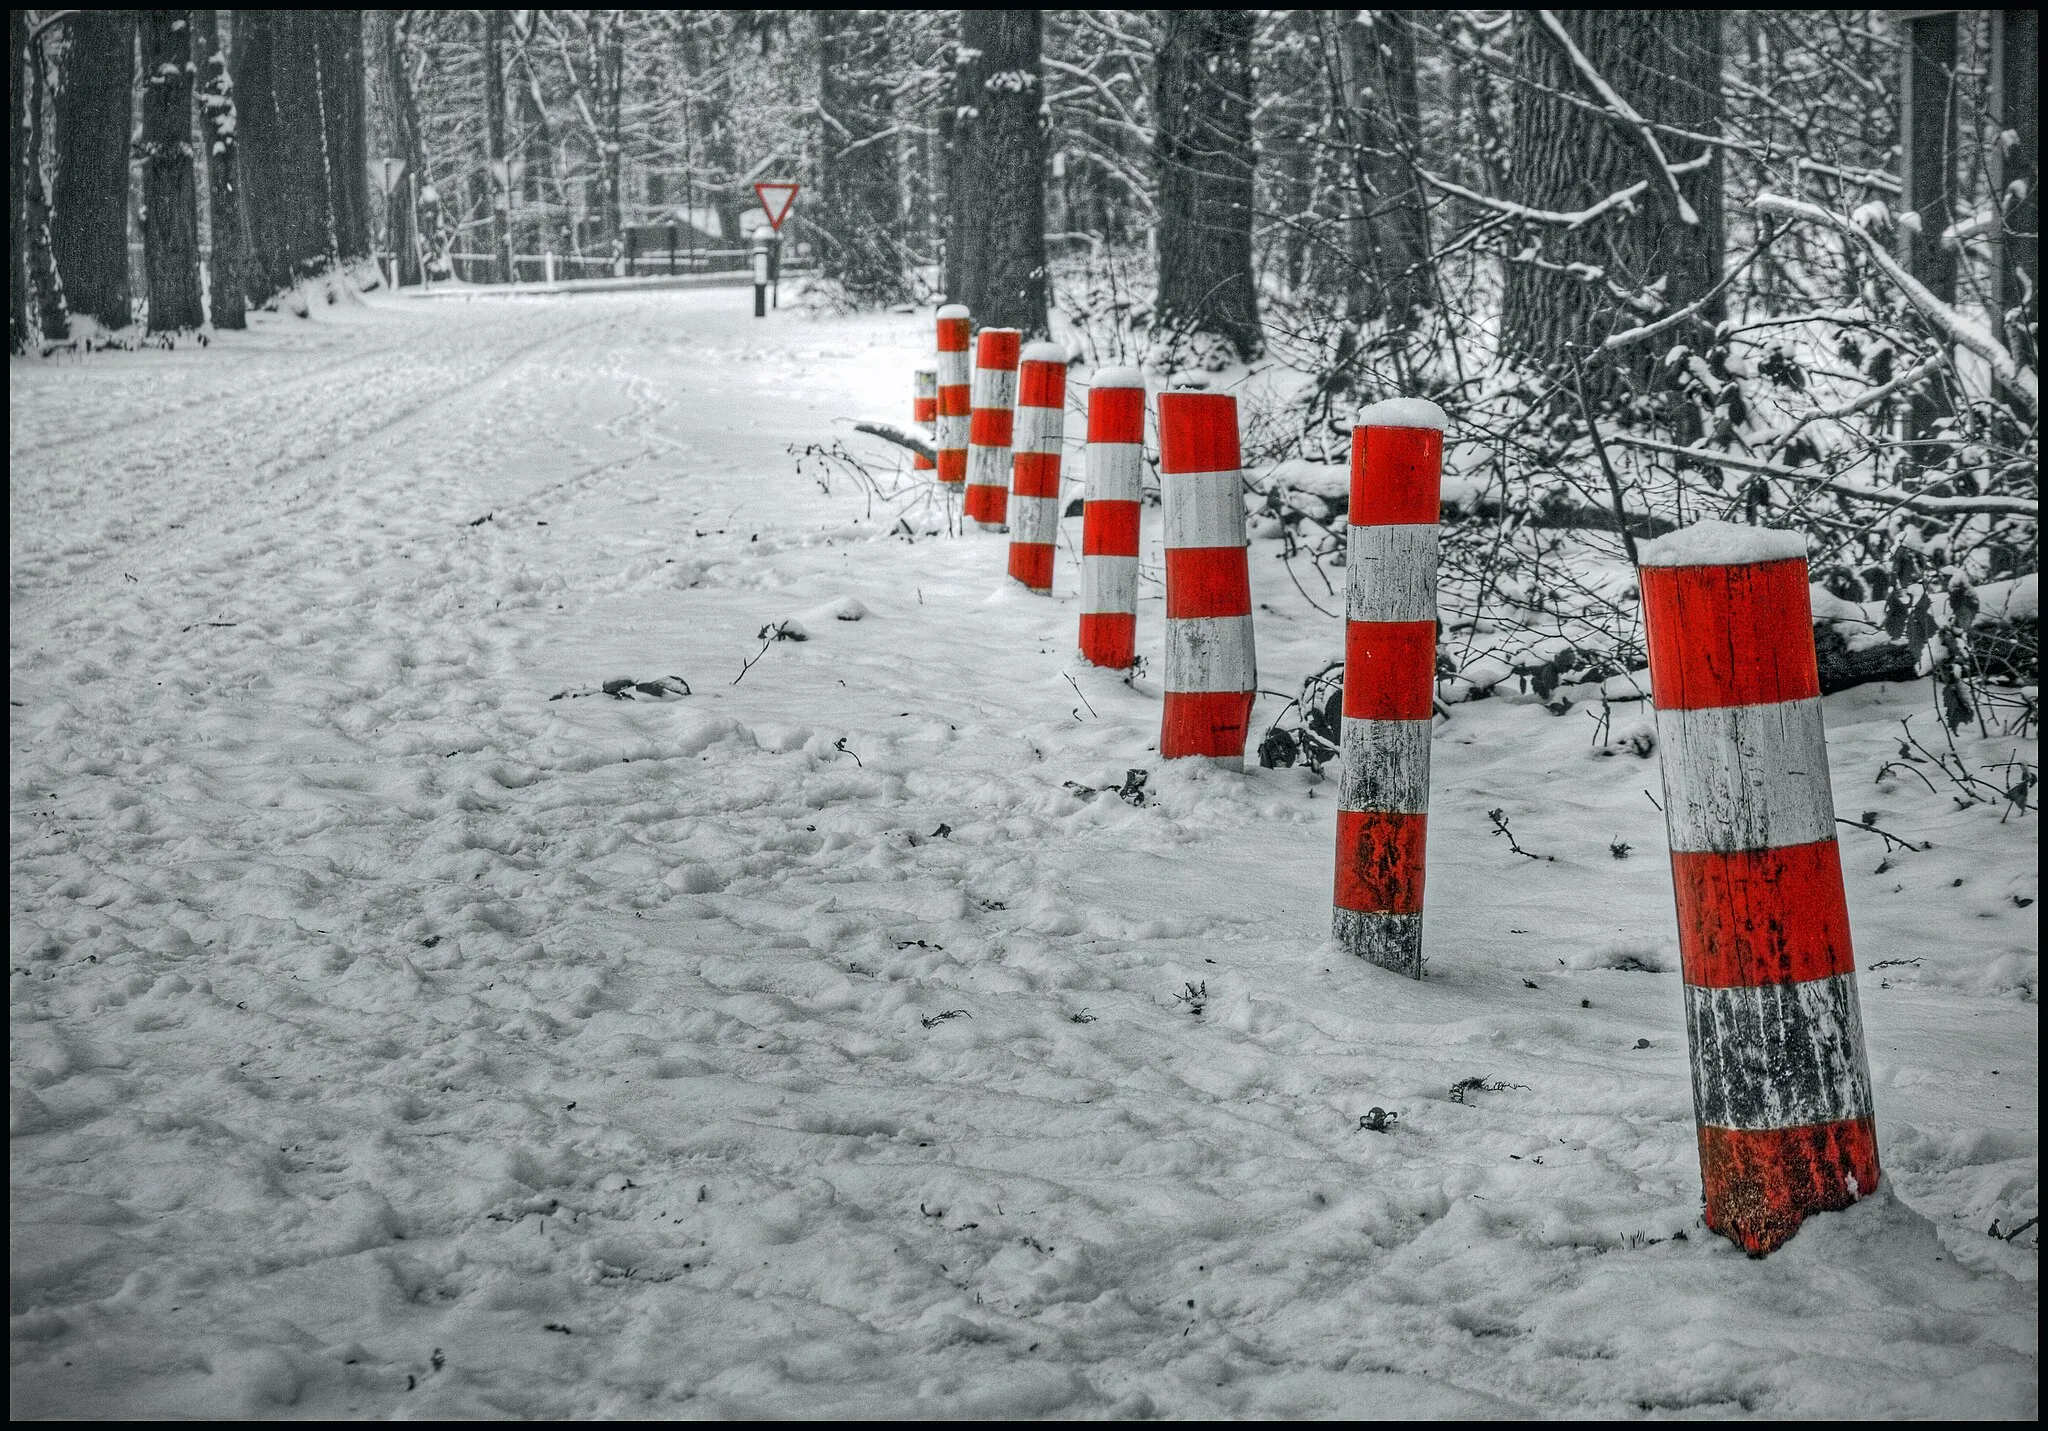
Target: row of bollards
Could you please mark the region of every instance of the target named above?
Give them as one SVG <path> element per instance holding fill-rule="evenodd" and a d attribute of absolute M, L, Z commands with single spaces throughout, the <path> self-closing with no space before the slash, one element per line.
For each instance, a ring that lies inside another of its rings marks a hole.
<path fill-rule="evenodd" d="M 1784 1243 L 1811 1212 L 1840 1209 L 1875 1190 L 1880 1174 L 1820 707 L 1804 538 L 1794 533 L 1706 521 L 1640 546 L 1640 580 L 1678 911 L 1685 1000 L 1707 1224 L 1759 1257 Z M 1412 978 L 1424 977 L 1423 898 L 1436 677 L 1438 544 L 1445 414 L 1431 402 L 1399 398 L 1367 407 L 1353 428 L 1333 937 L 1354 955 Z M 1226 394 L 1169 390 L 1157 402 L 1165 568 L 1164 697 L 1159 753 L 1241 769 L 1257 682 L 1236 400 Z M 935 422 L 937 480 L 965 488 L 964 512 L 987 530 L 1010 529 L 1009 574 L 1035 593 L 1051 594 L 1059 508 L 1066 366 L 1064 351 L 1005 328 L 981 331 L 969 380 L 969 311 L 953 304 L 938 311 L 938 368 L 918 372 L 917 417 Z M 1134 665 L 1146 391 L 1136 369 L 1099 371 L 1088 392 L 1078 648 L 1086 661 L 1116 670 Z"/>

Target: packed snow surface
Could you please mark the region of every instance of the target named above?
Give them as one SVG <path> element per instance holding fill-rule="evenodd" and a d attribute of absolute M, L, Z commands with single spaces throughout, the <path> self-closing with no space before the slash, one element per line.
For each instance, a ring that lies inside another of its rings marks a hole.
<path fill-rule="evenodd" d="M 1304 768 L 1229 773 L 1159 763 L 1160 514 L 1146 509 L 1138 680 L 1075 664 L 1077 518 L 1066 520 L 1053 600 L 1004 579 L 1005 545 L 787 451 L 904 415 L 932 316 L 751 319 L 744 289 L 316 309 L 197 346 L 11 365 L 11 1409 L 16 1416 L 2020 1416 L 2037 1412 L 2036 818 L 1956 801 L 1934 767 L 1898 762 L 1901 716 L 1936 740 L 1925 687 L 1861 688 L 1825 700 L 1838 810 L 1928 849 L 1841 830 L 1887 1182 L 1758 1263 L 1704 1229 L 1653 730 L 1641 701 L 1547 715 L 1511 675 L 1436 725 L 1425 982 L 1389 976 L 1327 943 L 1337 784 Z M 1343 648 L 1340 619 L 1314 610 L 1264 540 L 1251 547 L 1262 675 L 1284 692 Z M 1971 761 L 2034 758 L 2034 742 L 1964 735 Z"/>
<path fill-rule="evenodd" d="M 1432 401 L 1416 398 L 1391 398 L 1372 403 L 1360 411 L 1355 421 L 1357 426 L 1366 427 L 1376 426 L 1446 430 L 1447 417 L 1441 408 Z"/>
<path fill-rule="evenodd" d="M 1803 558 L 1807 555 L 1806 537 L 1800 532 L 1706 519 L 1638 545 L 1640 565 L 1666 567 L 1734 565 Z"/>

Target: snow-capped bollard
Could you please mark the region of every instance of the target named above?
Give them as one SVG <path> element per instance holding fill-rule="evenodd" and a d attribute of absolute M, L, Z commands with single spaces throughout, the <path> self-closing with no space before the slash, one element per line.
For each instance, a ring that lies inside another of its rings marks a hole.
<path fill-rule="evenodd" d="M 1347 552 L 1347 613 L 1332 935 L 1351 952 L 1381 966 L 1417 979 L 1423 977 L 1422 923 L 1436 647 L 1436 594 L 1444 413 L 1425 399 L 1396 399 L 1371 405 L 1360 414 L 1353 432 Z"/>
<path fill-rule="evenodd" d="M 1136 368 L 1110 368 L 1095 373 L 1089 392 L 1082 551 L 1082 595 L 1078 645 L 1083 658 L 1096 665 L 1124 671 L 1134 665 L 1144 428 L 1146 397 L 1143 374 Z"/>
<path fill-rule="evenodd" d="M 1050 595 L 1053 583 L 1054 558 L 1058 529 L 1065 399 L 1066 353 L 1059 344 L 1039 341 L 1024 348 L 1020 359 L 1008 518 L 1011 529 L 1008 574 L 1031 590 Z"/>
<path fill-rule="evenodd" d="M 1010 476 L 1012 432 L 1022 334 L 1018 329 L 984 328 L 977 336 L 963 514 L 976 520 L 983 530 L 999 530 L 1005 525 Z"/>
<path fill-rule="evenodd" d="M 1797 533 L 1704 521 L 1640 547 L 1641 583 L 1671 849 L 1707 1225 L 1759 1257 L 1785 1243 L 1810 1213 L 1843 1208 L 1874 1190 L 1880 1176 L 1871 1091 L 1833 811 L 1803 537 Z"/>
<path fill-rule="evenodd" d="M 969 363 L 969 311 L 963 304 L 942 305 L 937 314 L 937 427 L 935 445 L 938 481 L 957 487 L 965 481 L 970 430 L 971 398 Z"/>
<path fill-rule="evenodd" d="M 919 367 L 914 374 L 913 423 L 928 435 L 935 437 L 938 396 L 937 372 L 935 368 Z M 920 453 L 913 453 L 913 471 L 932 471 L 935 466 L 933 460 Z"/>
<path fill-rule="evenodd" d="M 1159 408 L 1166 578 L 1165 698 L 1159 752 L 1162 758 L 1201 757 L 1241 771 L 1250 713 L 1257 692 L 1236 400 L 1226 394 L 1171 392 L 1161 395 Z"/>

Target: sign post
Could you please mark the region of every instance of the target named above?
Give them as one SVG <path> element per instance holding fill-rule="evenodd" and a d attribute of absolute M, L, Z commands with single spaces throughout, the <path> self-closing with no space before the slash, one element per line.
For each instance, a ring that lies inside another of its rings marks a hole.
<path fill-rule="evenodd" d="M 773 304 L 779 308 L 779 287 L 781 244 L 780 229 L 792 208 L 800 188 L 796 181 L 760 181 L 753 185 L 759 201 L 768 220 L 772 235 L 765 250 L 766 266 L 765 278 L 761 276 L 760 259 L 756 259 L 757 287 L 764 282 L 773 285 Z M 761 305 L 757 295 L 757 311 Z"/>
<path fill-rule="evenodd" d="M 367 161 L 371 181 L 377 185 L 385 202 L 387 235 L 390 257 L 390 284 L 395 293 L 400 283 L 400 245 L 402 234 L 393 200 L 400 181 L 406 170 L 406 161 L 396 158 L 385 157 Z"/>

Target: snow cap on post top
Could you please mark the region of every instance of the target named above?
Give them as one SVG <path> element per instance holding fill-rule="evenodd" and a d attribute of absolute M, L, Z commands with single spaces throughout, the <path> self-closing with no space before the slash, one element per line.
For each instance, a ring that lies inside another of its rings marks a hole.
<path fill-rule="evenodd" d="M 1058 376 L 1063 380 L 1067 362 L 1066 351 L 1061 345 L 1047 341 L 1037 341 L 1024 346 L 1019 357 L 1020 374 L 1017 406 L 1046 406 L 1050 404 L 1048 392 L 1053 373 L 1042 365 L 1056 365 Z"/>
<path fill-rule="evenodd" d="M 1144 376 L 1137 368 L 1118 367 L 1100 370 L 1091 378 L 1086 437 L 1090 443 L 1118 443 L 1139 444 L 1143 443 L 1146 393 Z"/>
<path fill-rule="evenodd" d="M 1807 557 L 1807 540 L 1802 533 L 1708 519 L 1638 545 L 1639 566 L 1672 567 L 1719 566 L 1761 563 Z"/>
<path fill-rule="evenodd" d="M 970 317 L 970 310 L 963 304 L 946 304 L 937 311 L 941 351 L 966 351 L 968 334 L 966 326 Z M 948 341 L 957 333 L 958 339 L 957 344 Z"/>
<path fill-rule="evenodd" d="M 1134 367 L 1113 367 L 1098 370 L 1090 379 L 1090 389 L 1119 388 L 1145 388 L 1145 380 L 1141 371 Z"/>
<path fill-rule="evenodd" d="M 1370 404 L 1356 416 L 1355 425 L 1361 427 L 1386 427 L 1431 429 L 1441 432 L 1447 430 L 1447 419 L 1442 409 L 1435 403 L 1425 399 L 1411 398 L 1393 398 Z"/>

